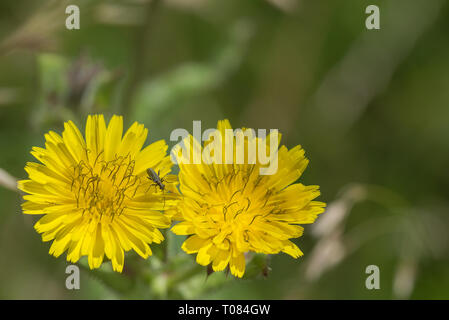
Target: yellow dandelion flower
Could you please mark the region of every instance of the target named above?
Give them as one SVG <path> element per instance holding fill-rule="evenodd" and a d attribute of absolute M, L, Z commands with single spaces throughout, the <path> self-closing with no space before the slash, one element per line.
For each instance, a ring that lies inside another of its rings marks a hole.
<path fill-rule="evenodd" d="M 88 262 L 91 269 L 100 267 L 104 259 L 104 255 L 111 260 L 114 271 L 122 272 L 124 264 L 124 252 L 132 249 L 145 259 L 153 253 L 148 244 L 161 242 L 165 239 L 158 228 L 169 228 L 171 220 L 160 212 L 164 209 L 169 209 L 175 205 L 176 199 L 175 193 L 169 191 L 176 189 L 175 177 L 167 174 L 171 171 L 172 163 L 166 152 L 168 148 L 164 140 L 156 141 L 142 150 L 148 131 L 142 124 L 134 123 L 123 136 L 123 120 L 121 116 L 113 116 L 107 127 L 103 115 L 88 116 L 85 133 L 86 140 L 72 121 L 65 122 L 62 137 L 53 131 L 45 135 L 45 148 L 33 147 L 31 154 L 42 163 L 29 162 L 25 168 L 30 178 L 19 182 L 19 188 L 28 194 L 24 195 L 23 214 L 44 215 L 35 225 L 37 232 L 42 234 L 42 241 L 53 241 L 49 253 L 57 257 L 67 250 L 67 260 L 74 263 L 84 256 L 88 256 Z M 164 192 L 148 178 L 146 171 L 149 167 L 166 177 Z"/>
<path fill-rule="evenodd" d="M 253 131 L 244 129 L 232 134 L 230 140 L 225 140 L 229 131 L 233 132 L 228 120 L 218 121 L 218 128 L 210 141 L 204 144 L 204 148 L 191 136 L 185 139 L 185 151 L 175 150 L 174 154 L 179 164 L 180 169 L 179 176 L 180 188 L 183 198 L 178 207 L 180 222 L 171 229 L 176 235 L 189 235 L 181 248 L 188 254 L 197 254 L 196 260 L 199 265 L 211 265 L 214 271 L 220 271 L 228 267 L 234 276 L 243 277 L 245 270 L 245 253 L 252 252 L 267 254 L 275 254 L 283 252 L 297 258 L 304 254 L 290 239 L 301 237 L 304 228 L 299 225 L 313 223 L 319 214 L 324 211 L 325 203 L 312 200 L 319 196 L 319 186 L 307 186 L 295 182 L 300 178 L 308 163 L 301 146 L 297 146 L 289 150 L 284 146 L 279 147 L 280 138 L 274 142 L 275 152 L 267 152 L 267 156 L 277 157 L 278 170 L 270 175 L 262 175 L 260 169 L 267 166 L 265 161 L 263 165 L 249 145 L 268 146 L 274 138 L 272 134 L 264 139 L 256 136 Z M 216 140 L 222 151 L 219 156 L 220 148 L 210 149 L 211 153 L 204 152 L 211 142 Z M 245 161 L 238 164 L 239 150 L 244 150 Z M 195 157 L 204 161 L 200 164 L 187 164 L 186 160 L 192 161 Z M 221 164 L 210 160 L 221 158 Z M 229 145 L 228 141 L 232 141 L 231 148 L 226 149 Z M 226 162 L 226 158 L 234 160 Z"/>

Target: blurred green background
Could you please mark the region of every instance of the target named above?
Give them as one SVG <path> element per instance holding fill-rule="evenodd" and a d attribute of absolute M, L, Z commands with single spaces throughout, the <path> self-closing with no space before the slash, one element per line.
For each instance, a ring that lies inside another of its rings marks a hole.
<path fill-rule="evenodd" d="M 449 58 L 449 2 L 442 0 L 313 0 L 75 0 L 69 1 L 1 0 L 0 8 L 0 298 L 9 299 L 223 298 L 262 299 L 449 299 Z M 123 114 L 128 125 L 137 120 L 150 128 L 149 142 L 168 138 L 174 128 L 192 129 L 192 120 L 202 120 L 203 129 L 216 126 L 217 119 L 229 118 L 234 127 L 277 128 L 283 133 L 283 144 L 290 148 L 301 143 L 311 161 L 300 182 L 320 185 L 322 193 L 320 200 L 328 203 L 328 210 L 312 225 L 305 226 L 305 235 L 296 241 L 306 255 L 296 261 L 283 253 L 269 258 L 270 273 L 266 278 L 256 272 L 239 281 L 220 273 L 207 278 L 204 270 L 183 268 L 195 266 L 193 258 L 179 251 L 180 237 L 169 236 L 173 265 L 164 270 L 156 256 L 142 262 L 129 255 L 125 263 L 139 263 L 145 270 L 144 281 L 131 274 L 115 275 L 106 266 L 95 273 L 81 268 L 81 290 L 71 292 L 65 288 L 65 257 L 56 259 L 48 255 L 49 243 L 43 243 L 33 228 L 36 217 L 21 215 L 21 195 L 14 190 L 14 178 L 25 178 L 25 162 L 34 160 L 29 152 L 33 146 L 43 146 L 43 134 L 49 130 L 61 131 L 63 122 L 71 118 L 82 129 L 89 113 Z M 68 4 L 79 4 L 81 15 L 81 30 L 67 30 L 65 9 Z M 381 30 L 365 29 L 365 9 L 371 3 L 380 7 Z M 365 267 L 376 264 L 380 269 L 380 290 L 367 290 Z"/>

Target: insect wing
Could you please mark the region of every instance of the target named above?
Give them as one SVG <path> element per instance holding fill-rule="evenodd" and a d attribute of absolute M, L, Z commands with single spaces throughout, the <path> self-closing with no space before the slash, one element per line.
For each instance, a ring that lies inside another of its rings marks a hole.
<path fill-rule="evenodd" d="M 148 168 L 147 171 L 147 173 L 150 179 L 154 181 L 158 180 L 159 178 L 155 171 L 151 168 Z"/>

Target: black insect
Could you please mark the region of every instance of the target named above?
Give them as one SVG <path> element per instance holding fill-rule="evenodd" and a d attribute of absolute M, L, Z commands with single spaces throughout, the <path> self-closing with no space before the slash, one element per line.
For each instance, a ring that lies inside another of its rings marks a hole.
<path fill-rule="evenodd" d="M 163 185 L 164 179 L 165 178 L 160 178 L 159 173 L 160 175 L 160 169 L 157 174 L 152 168 L 148 168 L 147 170 L 148 178 L 152 181 L 153 181 L 155 185 L 159 187 L 162 190 L 160 191 L 164 191 L 165 187 L 164 183 Z"/>
<path fill-rule="evenodd" d="M 165 185 L 162 183 L 164 182 L 164 178 L 160 178 L 160 169 L 157 174 L 152 168 L 149 168 L 145 171 L 147 171 L 148 179 L 150 179 L 153 183 L 149 187 L 148 191 L 151 187 L 153 185 L 160 188 L 164 195 Z M 165 195 L 163 196 L 164 202 L 163 208 L 165 209 Z"/>

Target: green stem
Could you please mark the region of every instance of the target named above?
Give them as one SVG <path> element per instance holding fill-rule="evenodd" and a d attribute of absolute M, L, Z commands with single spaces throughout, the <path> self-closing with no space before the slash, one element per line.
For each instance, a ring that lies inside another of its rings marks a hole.
<path fill-rule="evenodd" d="M 162 259 L 165 264 L 167 264 L 169 259 L 168 255 L 169 239 L 168 230 L 166 229 L 162 231 L 162 233 L 165 239 L 161 244 L 162 250 Z"/>

